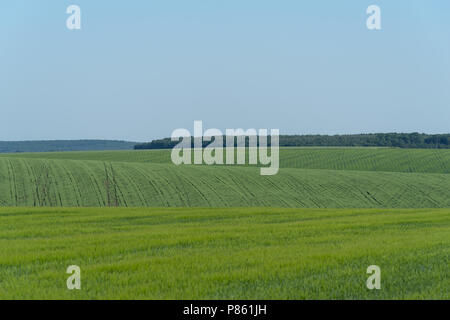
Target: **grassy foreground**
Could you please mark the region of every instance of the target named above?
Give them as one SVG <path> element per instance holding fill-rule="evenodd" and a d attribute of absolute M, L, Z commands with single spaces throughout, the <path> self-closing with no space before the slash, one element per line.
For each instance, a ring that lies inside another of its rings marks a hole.
<path fill-rule="evenodd" d="M 298 209 L 242 208 L 225 209 L 171 208 L 162 209 L 148 208 L 0 208 L 0 299 L 277 299 L 449 299 L 450 277 L 449 269 L 450 243 L 450 209 Z M 70 265 L 81 266 L 81 291 L 69 291 L 66 287 L 66 268 Z M 381 266 L 381 290 L 370 291 L 366 287 L 366 270 L 369 265 Z"/>

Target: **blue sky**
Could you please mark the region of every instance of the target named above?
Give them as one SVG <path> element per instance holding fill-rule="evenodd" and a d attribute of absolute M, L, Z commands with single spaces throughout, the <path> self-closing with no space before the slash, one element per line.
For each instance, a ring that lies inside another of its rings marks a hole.
<path fill-rule="evenodd" d="M 347 1 L 251 0 L 152 0 L 116 1 L 90 0 L 66 1 L 4 0 L 0 6 L 0 140 L 77 139 L 91 138 L 145 141 L 170 135 L 175 128 L 193 129 L 193 120 L 203 120 L 205 128 L 276 128 L 283 134 L 331 134 L 373 132 L 416 132 L 441 133 L 450 131 L 450 0 Z M 366 27 L 366 8 L 373 4 L 380 5 L 382 12 L 382 31 L 369 31 Z M 66 28 L 66 8 L 72 4 L 80 5 L 82 15 L 82 29 L 71 31 Z"/>

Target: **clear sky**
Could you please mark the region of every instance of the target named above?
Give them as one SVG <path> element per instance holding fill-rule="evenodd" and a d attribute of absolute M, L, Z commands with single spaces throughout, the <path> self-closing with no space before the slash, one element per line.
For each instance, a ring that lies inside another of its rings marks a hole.
<path fill-rule="evenodd" d="M 450 131 L 450 1 L 446 0 L 310 0 L 132 0 L 128 1 L 84 0 L 1 0 L 0 8 L 0 140 L 79 139 L 92 138 L 143 141 L 169 136 L 177 128 L 193 129 L 193 120 L 203 120 L 205 128 L 256 128 L 279 129 L 282 134 L 330 134 L 376 132 L 415 132 L 442 133 Z M 366 8 L 374 3 L 382 9 L 382 31 L 369 31 L 366 27 Z M 71 3 L 81 7 L 82 30 L 66 29 L 66 9 Z"/>

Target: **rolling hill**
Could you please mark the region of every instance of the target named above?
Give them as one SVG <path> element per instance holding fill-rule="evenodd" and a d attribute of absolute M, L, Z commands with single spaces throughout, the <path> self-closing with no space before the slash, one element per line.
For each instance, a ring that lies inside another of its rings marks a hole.
<path fill-rule="evenodd" d="M 422 173 L 450 173 L 450 149 L 412 149 L 357 147 L 353 148 L 339 147 L 308 147 L 302 148 L 291 147 L 287 148 L 280 148 L 280 168 L 318 169 L 399 172 Z M 36 159 L 73 160 L 95 160 L 109 162 L 129 162 L 150 163 L 171 164 L 171 150 L 127 150 L 123 151 L 102 151 L 80 152 L 58 152 L 36 153 L 4 154 L 0 155 L 2 157 Z"/>
<path fill-rule="evenodd" d="M 61 206 L 68 207 L 115 206 L 134 207 L 138 206 L 163 207 L 297 207 L 320 208 L 425 208 L 450 207 L 450 150 L 418 150 L 363 148 L 289 148 L 281 150 L 281 170 L 276 176 L 266 177 L 260 176 L 256 166 L 176 166 L 170 163 L 170 150 L 144 151 L 81 152 L 5 155 L 0 157 L 0 206 Z"/>
<path fill-rule="evenodd" d="M 281 169 L 276 176 L 261 176 L 256 166 L 219 166 L 193 165 L 175 166 L 170 161 L 170 150 L 65 152 L 0 155 L 0 264 L 2 268 L 0 279 L 0 299 L 449 299 L 448 269 L 450 213 L 450 154 L 448 150 L 428 150 L 369 148 L 287 148 L 280 151 Z M 67 266 L 76 264 L 82 268 L 82 290 L 66 290 Z M 382 268 L 382 290 L 366 289 L 367 267 L 374 264 Z"/>

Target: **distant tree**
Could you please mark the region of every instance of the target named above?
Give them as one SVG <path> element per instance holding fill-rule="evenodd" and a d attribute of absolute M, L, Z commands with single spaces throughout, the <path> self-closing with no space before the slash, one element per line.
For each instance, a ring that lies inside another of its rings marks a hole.
<path fill-rule="evenodd" d="M 280 146 L 290 147 L 301 146 L 354 146 L 377 147 L 421 148 L 450 148 L 450 134 L 432 135 L 416 133 L 388 133 L 366 134 L 342 135 L 281 135 L 279 140 Z M 164 149 L 173 148 L 178 142 L 172 142 L 169 137 L 164 139 L 156 140 L 146 143 L 138 144 L 133 147 L 136 149 Z M 204 142 L 205 147 L 209 142 Z M 270 146 L 270 137 L 269 144 Z M 248 138 L 247 143 L 248 146 Z"/>

